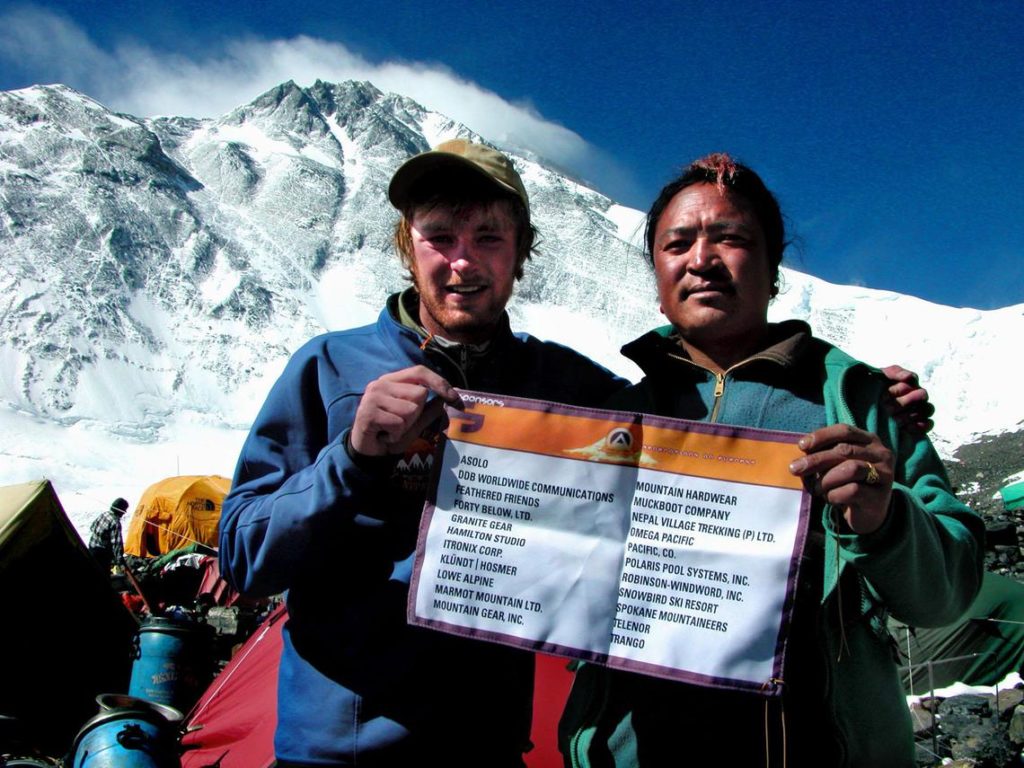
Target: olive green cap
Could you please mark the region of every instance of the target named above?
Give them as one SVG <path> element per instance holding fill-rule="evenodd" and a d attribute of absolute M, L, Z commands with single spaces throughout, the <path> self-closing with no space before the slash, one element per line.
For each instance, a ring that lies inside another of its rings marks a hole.
<path fill-rule="evenodd" d="M 529 213 L 529 199 L 521 178 L 506 155 L 490 147 L 463 139 L 454 139 L 440 144 L 432 150 L 416 155 L 400 166 L 391 179 L 388 191 L 389 199 L 394 207 L 401 211 L 407 207 L 410 192 L 419 181 L 428 175 L 454 168 L 469 170 L 519 198 Z"/>

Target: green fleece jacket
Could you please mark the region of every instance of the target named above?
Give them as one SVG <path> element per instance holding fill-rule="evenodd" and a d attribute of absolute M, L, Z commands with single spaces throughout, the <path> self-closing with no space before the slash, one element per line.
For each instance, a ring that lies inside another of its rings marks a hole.
<path fill-rule="evenodd" d="M 981 583 L 984 527 L 981 520 L 953 496 L 941 462 L 927 438 L 903 433 L 882 405 L 888 383 L 882 374 L 811 335 L 805 323 L 791 320 L 771 328 L 768 348 L 719 376 L 692 363 L 681 350 L 671 325 L 651 332 L 622 350 L 645 370 L 645 380 L 618 395 L 612 408 L 748 426 L 807 431 L 832 423 L 848 423 L 877 434 L 894 453 L 895 474 L 890 512 L 882 528 L 868 535 L 855 535 L 842 521 L 841 511 L 819 502 L 820 524 L 814 521 L 808 547 L 819 552 L 804 561 L 785 675 L 796 683 L 780 701 L 737 692 L 712 690 L 584 664 L 579 670 L 560 727 L 561 746 L 568 766 L 677 765 L 685 757 L 717 755 L 725 765 L 737 749 L 757 764 L 777 765 L 784 750 L 790 765 L 877 767 L 914 765 L 912 728 L 885 623 L 887 613 L 912 626 L 940 626 L 956 620 L 970 605 Z"/>

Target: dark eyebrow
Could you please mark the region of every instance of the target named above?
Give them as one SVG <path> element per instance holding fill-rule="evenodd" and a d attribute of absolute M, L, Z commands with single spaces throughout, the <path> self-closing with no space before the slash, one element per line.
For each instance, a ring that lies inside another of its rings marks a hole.
<path fill-rule="evenodd" d="M 678 237 L 692 234 L 697 229 L 694 227 L 676 227 L 664 231 L 658 238 L 657 242 L 660 244 L 666 240 L 673 239 Z"/>
<path fill-rule="evenodd" d="M 440 215 L 433 217 L 428 217 L 423 221 L 417 223 L 417 228 L 424 234 L 431 234 L 441 231 L 452 229 L 456 227 L 453 217 Z M 479 222 L 475 228 L 474 232 L 500 232 L 515 228 L 510 225 L 504 228 L 500 219 L 493 217 L 487 217 Z"/>
<path fill-rule="evenodd" d="M 741 220 L 733 219 L 723 219 L 714 221 L 709 223 L 703 228 L 715 233 L 719 233 L 725 231 L 737 231 L 747 233 L 751 232 L 751 227 Z M 675 227 L 662 233 L 656 243 L 662 244 L 665 240 L 672 239 L 683 236 L 691 236 L 697 231 L 698 227 Z"/>
<path fill-rule="evenodd" d="M 512 227 L 507 227 L 503 228 L 500 222 L 496 219 L 486 219 L 477 226 L 476 231 L 485 231 L 489 232 L 502 231 L 505 229 L 509 229 Z"/>
<path fill-rule="evenodd" d="M 425 234 L 435 233 L 439 231 L 451 229 L 453 225 L 451 217 L 441 216 L 436 216 L 416 223 L 416 228 Z"/>

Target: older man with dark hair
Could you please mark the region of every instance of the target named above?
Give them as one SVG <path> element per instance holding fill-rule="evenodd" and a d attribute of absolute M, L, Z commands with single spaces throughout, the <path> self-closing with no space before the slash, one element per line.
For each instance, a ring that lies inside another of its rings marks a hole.
<path fill-rule="evenodd" d="M 612 408 L 698 420 L 805 433 L 798 446 L 806 453 L 789 467 L 813 495 L 814 511 L 800 570 L 780 698 L 661 680 L 586 664 L 579 672 L 562 725 L 564 749 L 573 766 L 648 766 L 697 764 L 882 767 L 914 765 L 912 729 L 885 626 L 887 613 L 915 627 L 951 623 L 967 609 L 981 584 L 983 523 L 952 495 L 941 462 L 926 438 L 901 428 L 887 412 L 885 377 L 814 336 L 801 320 L 769 324 L 766 309 L 778 290 L 778 272 L 785 244 L 785 230 L 777 202 L 754 171 L 720 153 L 697 160 L 663 190 L 647 215 L 646 252 L 655 270 L 660 308 L 671 324 L 647 334 L 623 349 L 647 374 L 641 383 L 613 398 Z"/>

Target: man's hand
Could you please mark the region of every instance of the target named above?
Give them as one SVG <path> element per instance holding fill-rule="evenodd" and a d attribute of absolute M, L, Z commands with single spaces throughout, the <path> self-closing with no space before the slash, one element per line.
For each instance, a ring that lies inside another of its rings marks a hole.
<path fill-rule="evenodd" d="M 418 365 L 381 376 L 368 385 L 357 409 L 349 438 L 351 447 L 356 453 L 368 456 L 379 456 L 402 453 L 428 425 L 440 416 L 446 403 L 462 409 L 462 402 L 457 392 L 445 379 L 425 366 Z M 431 392 L 438 396 L 431 399 Z"/>
<path fill-rule="evenodd" d="M 890 381 L 888 392 L 890 397 L 885 404 L 897 422 L 909 431 L 924 435 L 935 426 L 931 418 L 936 409 L 928 400 L 928 391 L 919 385 L 918 375 L 896 364 L 884 367 L 882 371 Z"/>
<path fill-rule="evenodd" d="M 876 530 L 884 523 L 889 511 L 893 478 L 893 456 L 876 435 L 846 424 L 836 424 L 817 430 L 802 437 L 798 445 L 807 455 L 790 463 L 790 472 L 802 478 L 808 491 L 843 509 L 845 522 L 854 533 L 867 534 Z"/>

